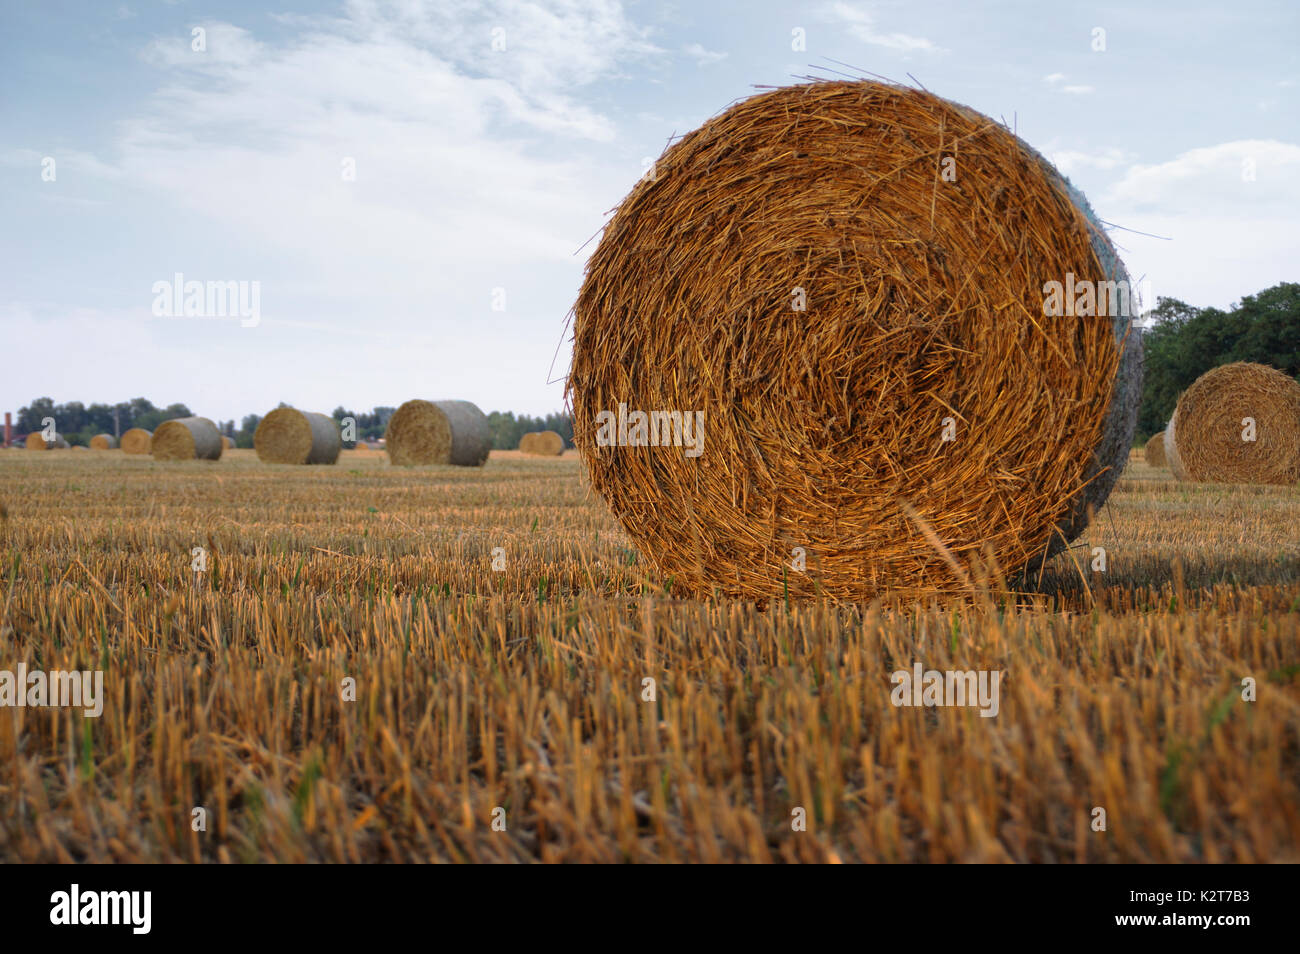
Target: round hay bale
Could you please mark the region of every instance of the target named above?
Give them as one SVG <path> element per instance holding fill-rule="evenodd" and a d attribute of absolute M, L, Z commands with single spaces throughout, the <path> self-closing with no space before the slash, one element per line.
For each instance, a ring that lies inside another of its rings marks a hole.
<path fill-rule="evenodd" d="M 1152 436 L 1144 445 L 1144 458 L 1147 464 L 1153 467 L 1164 468 L 1168 466 L 1165 450 L 1165 431 L 1161 431 Z"/>
<path fill-rule="evenodd" d="M 1293 484 L 1300 480 L 1300 383 L 1282 372 L 1261 364 L 1237 362 L 1212 369 L 1199 377 L 1180 397 L 1165 432 L 1164 447 L 1169 466 L 1177 479 L 1198 482 L 1266 484 Z"/>
<path fill-rule="evenodd" d="M 537 456 L 558 456 L 562 454 L 565 448 L 565 442 L 559 433 L 551 430 L 532 432 L 523 435 L 520 442 L 519 449 L 525 453 Z"/>
<path fill-rule="evenodd" d="M 118 442 L 117 438 L 110 434 L 102 433 L 91 438 L 90 443 L 90 448 L 97 450 L 106 450 L 118 448 Z"/>
<path fill-rule="evenodd" d="M 121 449 L 128 454 L 148 454 L 151 448 L 152 432 L 142 428 L 132 428 L 123 433 L 120 443 Z"/>
<path fill-rule="evenodd" d="M 51 441 L 46 441 L 40 431 L 28 433 L 23 446 L 29 450 L 69 449 L 69 444 L 61 434 L 56 433 Z"/>
<path fill-rule="evenodd" d="M 386 448 L 391 464 L 405 466 L 425 464 L 450 464 L 462 466 L 480 466 L 487 460 L 492 444 L 490 428 L 486 417 L 480 409 L 471 402 L 455 400 L 429 401 L 415 399 L 403 403 L 389 420 L 385 436 Z"/>
<path fill-rule="evenodd" d="M 1141 345 L 1132 302 L 1111 294 L 1097 318 L 1097 291 L 1130 292 L 1124 267 L 1084 197 L 1002 124 L 926 92 L 867 82 L 820 82 L 774 90 L 738 103 L 671 146 L 617 208 L 587 266 L 574 314 L 574 357 L 566 392 L 574 414 L 574 439 L 596 488 L 649 563 L 678 590 L 762 599 L 781 594 L 862 600 L 886 591 L 907 595 L 969 590 L 988 552 L 1004 574 L 1038 565 L 1067 546 L 1106 498 L 1129 457 L 1141 388 Z"/>
<path fill-rule="evenodd" d="M 339 428 L 333 417 L 313 412 L 303 412 L 293 408 L 282 407 L 271 411 L 261 420 L 254 434 L 254 447 L 260 460 L 267 463 L 302 464 L 335 464 L 342 447 Z"/>
<path fill-rule="evenodd" d="M 189 460 L 194 459 L 219 460 L 223 450 L 221 436 L 215 424 L 207 418 L 194 416 L 169 420 L 159 425 L 151 439 L 151 452 L 154 460 Z"/>
<path fill-rule="evenodd" d="M 222 434 L 223 450 L 232 450 L 236 448 L 236 444 L 233 438 Z"/>

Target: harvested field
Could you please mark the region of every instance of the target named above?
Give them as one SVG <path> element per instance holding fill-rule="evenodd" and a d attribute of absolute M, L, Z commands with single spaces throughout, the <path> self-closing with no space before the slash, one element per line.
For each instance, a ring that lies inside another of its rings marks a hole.
<path fill-rule="evenodd" d="M 0 709 L 0 859 L 7 861 L 1119 861 L 1300 861 L 1300 544 L 1300 492 L 1294 488 L 1179 484 L 1135 458 L 1077 550 L 1060 554 L 1020 592 L 914 606 L 672 599 L 583 480 L 581 461 L 495 453 L 483 468 L 415 472 L 387 466 L 383 455 L 344 450 L 336 467 L 271 470 L 240 450 L 216 466 L 197 460 L 160 467 L 127 455 L 0 454 L 0 541 L 5 553 L 0 639 L 8 667 L 102 668 L 106 701 L 98 720 L 67 709 Z M 977 709 L 893 707 L 890 674 L 913 665 L 1003 672 L 999 714 L 983 719 Z M 192 806 L 208 808 L 209 831 L 196 834 L 188 825 Z M 1093 806 L 1107 808 L 1108 831 L 1089 829 Z M 1093 547 L 1106 548 L 1107 571 L 1092 573 Z M 1241 700 L 1243 676 L 1257 680 L 1257 701 Z M 490 829 L 495 807 L 506 809 L 508 832 Z M 207 552 L 206 572 L 192 571 L 194 547 Z M 807 831 L 792 831 L 794 809 L 806 809 Z M 355 702 L 342 699 L 343 679 L 356 679 Z M 644 679 L 655 679 L 656 701 L 643 701 Z"/>

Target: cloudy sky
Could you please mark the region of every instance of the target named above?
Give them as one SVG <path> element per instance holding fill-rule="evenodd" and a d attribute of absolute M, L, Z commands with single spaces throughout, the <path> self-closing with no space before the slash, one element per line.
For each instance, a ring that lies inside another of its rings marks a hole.
<path fill-rule="evenodd" d="M 0 320 L 6 346 L 0 378 L 0 409 L 14 410 L 43 394 L 60 401 L 177 400 L 214 419 L 261 413 L 282 400 L 310 410 L 397 404 L 411 397 L 472 399 L 483 408 L 538 413 L 560 408 L 568 354 L 564 321 L 579 288 L 587 241 L 665 143 L 761 85 L 852 67 L 926 88 L 1008 122 L 1086 192 L 1103 220 L 1170 240 L 1113 232 L 1134 277 L 1146 276 L 1155 294 L 1218 307 L 1300 274 L 1300 5 L 1291 0 L 1201 3 L 939 2 L 736 2 L 261 0 L 254 2 L 6 2 L 0 10 Z M 156 286 L 179 273 L 187 280 L 258 283 L 258 321 L 155 315 Z"/>

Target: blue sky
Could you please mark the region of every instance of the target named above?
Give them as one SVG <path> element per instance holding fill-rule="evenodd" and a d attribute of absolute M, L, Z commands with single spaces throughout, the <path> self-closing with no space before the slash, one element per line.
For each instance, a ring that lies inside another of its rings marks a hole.
<path fill-rule="evenodd" d="M 0 319 L 11 356 L 0 375 L 0 408 L 14 410 L 33 399 L 180 402 L 215 420 L 263 412 L 282 400 L 310 410 L 397 404 L 411 397 L 471 399 L 484 408 L 539 413 L 559 408 L 568 356 L 564 323 L 581 281 L 585 243 L 663 145 L 762 84 L 780 85 L 845 64 L 927 89 L 1005 120 L 1072 178 L 1106 221 L 1173 240 L 1113 232 L 1134 278 L 1146 276 L 1154 293 L 1220 307 L 1282 280 L 1296 281 L 1300 257 L 1300 3 L 816 2 L 807 3 L 493 2 L 61 2 L 5 3 L 0 17 Z M 259 282 L 260 322 L 155 316 L 153 285 L 180 272 L 189 280 Z"/>

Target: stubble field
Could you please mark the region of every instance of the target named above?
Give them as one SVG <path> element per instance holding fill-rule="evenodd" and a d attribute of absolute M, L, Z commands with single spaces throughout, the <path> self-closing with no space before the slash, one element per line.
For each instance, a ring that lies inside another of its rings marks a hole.
<path fill-rule="evenodd" d="M 578 458 L 530 459 L 497 451 L 483 469 L 389 467 L 382 454 L 345 451 L 337 467 L 266 467 L 249 451 L 228 452 L 219 463 L 162 464 L 109 451 L 0 451 L 0 670 L 103 670 L 105 699 L 98 719 L 69 708 L 0 707 L 0 861 L 1036 861 L 1300 861 L 1300 489 L 1179 484 L 1135 459 L 1079 547 L 1008 591 L 914 605 L 751 604 L 668 595 L 584 481 Z M 919 662 L 927 669 L 1001 670 L 1000 710 L 892 706 L 890 674 Z M 1093 572 L 1094 546 L 1106 549 L 1106 572 Z"/>

